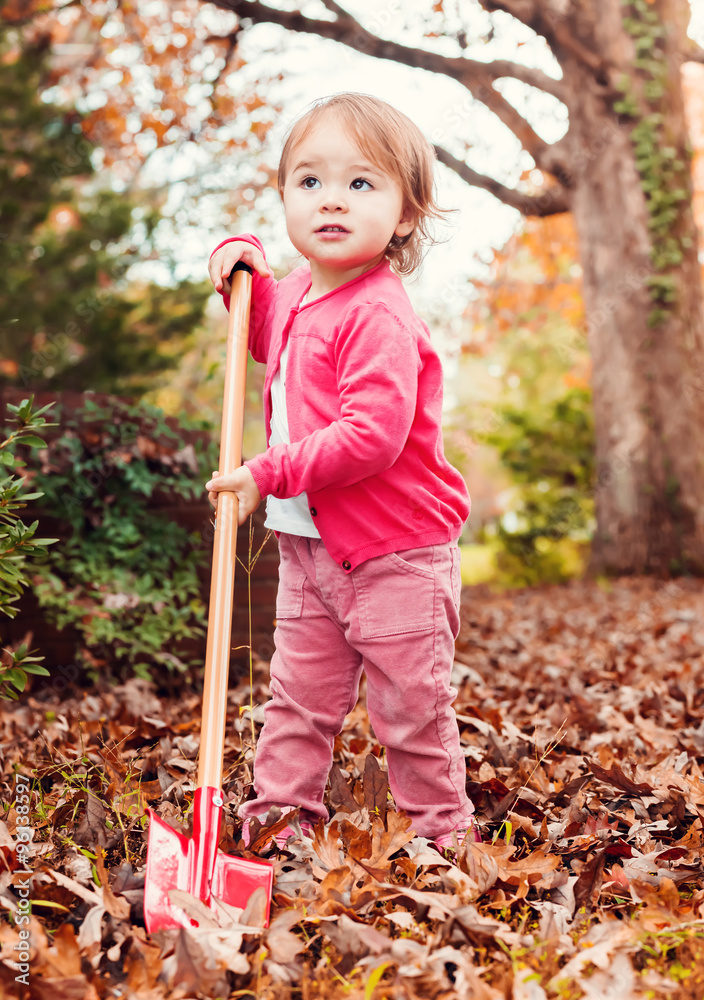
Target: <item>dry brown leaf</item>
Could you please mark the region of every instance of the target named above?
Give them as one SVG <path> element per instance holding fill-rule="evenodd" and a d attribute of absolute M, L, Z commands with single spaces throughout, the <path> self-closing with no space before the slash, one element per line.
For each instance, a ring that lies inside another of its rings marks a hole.
<path fill-rule="evenodd" d="M 246 821 L 248 825 L 250 837 L 249 850 L 252 854 L 258 854 L 265 850 L 275 836 L 283 831 L 288 825 L 294 814 L 290 812 L 282 814 L 279 808 L 272 808 L 265 824 L 261 823 L 258 818 L 254 817 Z M 299 815 L 296 810 L 295 815 Z"/>
<path fill-rule="evenodd" d="M 329 872 L 341 866 L 342 857 L 338 823 L 333 822 L 326 828 L 321 819 L 314 827 L 313 848 L 318 859 Z"/>
<path fill-rule="evenodd" d="M 630 926 L 624 926 L 622 922 L 614 919 L 609 919 L 592 926 L 580 942 L 580 948 L 572 958 L 552 978 L 547 985 L 555 991 L 561 981 L 569 983 L 578 982 L 584 987 L 586 980 L 581 977 L 582 970 L 590 963 L 602 969 L 607 968 L 612 959 L 612 955 L 622 947 L 628 944 L 634 939 L 637 929 Z M 612 1000 L 622 1000 L 615 996 Z"/>
<path fill-rule="evenodd" d="M 466 847 L 465 862 L 469 876 L 476 884 L 480 893 L 484 893 L 494 885 L 499 877 L 499 865 L 509 858 L 516 851 L 514 846 L 498 844 L 476 844 L 469 842 Z"/>
<path fill-rule="evenodd" d="M 533 886 L 555 870 L 561 864 L 561 859 L 554 855 L 547 854 L 544 848 L 540 847 L 526 856 L 515 861 L 505 860 L 498 862 L 499 868 L 499 876 L 501 880 L 513 884 L 526 883 Z"/>
<path fill-rule="evenodd" d="M 102 888 L 103 900 L 103 904 L 106 910 L 114 917 L 121 920 L 129 919 L 130 913 L 130 904 L 126 899 L 115 896 L 112 891 L 109 885 L 107 872 L 105 868 L 102 848 L 98 847 L 96 851 L 96 867 Z"/>
<path fill-rule="evenodd" d="M 213 948 L 209 947 L 205 933 L 199 937 L 182 928 L 176 934 L 174 949 L 174 962 L 168 964 L 169 978 L 174 987 L 195 990 L 214 996 L 227 994 L 229 988 L 227 978 L 220 963 L 218 955 Z M 168 965 L 164 961 L 164 970 Z"/>
<path fill-rule="evenodd" d="M 130 939 L 128 956 L 125 962 L 125 970 L 127 974 L 127 985 L 130 995 L 136 998 L 142 993 L 153 989 L 162 970 L 161 949 L 133 933 Z"/>
<path fill-rule="evenodd" d="M 250 967 L 247 957 L 240 951 L 244 938 L 244 931 L 219 927 L 210 928 L 199 928 L 188 932 L 198 943 L 203 952 L 219 967 L 240 975 L 246 974 Z"/>
<path fill-rule="evenodd" d="M 343 773 L 338 765 L 334 764 L 330 772 L 329 778 L 330 784 L 330 803 L 338 810 L 354 813 L 358 810 L 358 806 L 350 791 L 348 785 Z"/>
<path fill-rule="evenodd" d="M 361 829 L 345 819 L 340 825 L 340 836 L 346 848 L 346 853 L 355 860 L 366 860 L 368 866 L 369 860 L 372 850 L 372 836 L 371 831 L 365 829 Z"/>
<path fill-rule="evenodd" d="M 120 840 L 120 835 L 108 829 L 107 824 L 107 811 L 104 805 L 96 795 L 89 791 L 85 800 L 85 807 L 78 826 L 74 834 L 74 839 L 76 843 L 92 847 L 97 845 L 103 848 L 111 847 Z"/>
<path fill-rule="evenodd" d="M 343 914 L 335 921 L 321 921 L 321 928 L 342 955 L 351 954 L 359 957 L 371 953 L 375 955 L 381 955 L 389 952 L 391 947 L 391 939 L 368 925 L 352 919 L 347 914 Z"/>
<path fill-rule="evenodd" d="M 301 921 L 301 914 L 295 910 L 288 910 L 281 913 L 273 920 L 264 940 L 272 959 L 279 964 L 287 964 L 293 961 L 305 948 L 305 942 L 300 938 L 291 932 L 291 928 Z"/>
<path fill-rule="evenodd" d="M 606 859 L 606 853 L 602 850 L 596 854 L 583 866 L 579 872 L 577 881 L 574 887 L 575 913 L 584 906 L 587 914 L 591 913 L 604 880 L 604 871 Z"/>
<path fill-rule="evenodd" d="M 345 912 L 349 909 L 347 900 L 354 878 L 349 866 L 345 865 L 329 872 L 319 887 L 318 892 L 319 901 L 317 911 L 321 916 Z"/>
<path fill-rule="evenodd" d="M 376 815 L 384 824 L 386 819 L 389 784 L 386 772 L 381 770 L 376 759 L 372 754 L 368 754 L 365 760 L 365 764 L 363 780 L 364 798 L 364 803 L 370 815 Z"/>
<path fill-rule="evenodd" d="M 267 918 L 267 911 L 269 902 L 266 890 L 260 885 L 249 897 L 241 917 L 242 925 L 250 927 L 263 928 Z"/>
<path fill-rule="evenodd" d="M 588 762 L 589 769 L 598 779 L 630 794 L 640 796 L 652 794 L 653 789 L 648 783 L 635 783 L 623 773 L 622 769 L 616 764 L 607 770 L 593 761 Z"/>
<path fill-rule="evenodd" d="M 457 898 L 447 893 L 417 890 L 410 887 L 399 887 L 391 883 L 379 883 L 380 888 L 387 891 L 383 894 L 385 899 L 403 898 L 411 900 L 422 908 L 427 910 L 430 919 L 443 919 L 448 916 L 452 915 L 459 902 Z"/>
<path fill-rule="evenodd" d="M 368 860 L 370 868 L 379 869 L 388 869 L 390 865 L 390 857 L 412 840 L 416 836 L 415 831 L 411 830 L 411 819 L 404 814 L 392 812 L 387 815 L 387 830 L 377 816 L 371 816 L 372 830 L 372 838 L 371 853 Z"/>

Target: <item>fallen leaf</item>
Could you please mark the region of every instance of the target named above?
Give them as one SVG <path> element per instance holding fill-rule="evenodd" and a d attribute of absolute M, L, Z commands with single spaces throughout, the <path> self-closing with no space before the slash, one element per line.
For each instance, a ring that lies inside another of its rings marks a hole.
<path fill-rule="evenodd" d="M 393 812 L 387 815 L 387 830 L 380 819 L 375 816 L 371 816 L 372 830 L 372 838 L 371 853 L 369 857 L 369 866 L 375 869 L 389 868 L 390 864 L 390 857 L 415 838 L 415 831 L 410 829 L 411 821 L 406 815 Z"/>
<path fill-rule="evenodd" d="M 115 896 L 112 891 L 109 885 L 107 873 L 105 869 L 102 847 L 96 850 L 96 868 L 103 892 L 103 904 L 108 912 L 115 918 L 124 920 L 129 919 L 130 913 L 130 904 L 126 899 Z"/>
<path fill-rule="evenodd" d="M 364 798 L 364 803 L 370 815 L 376 815 L 384 824 L 386 819 L 388 795 L 388 777 L 385 771 L 381 770 L 376 759 L 372 754 L 368 754 L 365 760 L 365 764 L 363 780 Z"/>
<path fill-rule="evenodd" d="M 329 774 L 330 788 L 330 799 L 331 803 L 336 809 L 348 812 L 354 812 L 358 809 L 358 805 L 354 799 L 350 791 L 342 771 L 338 765 L 334 764 Z"/>
<path fill-rule="evenodd" d="M 624 774 L 621 768 L 615 764 L 608 770 L 602 767 L 593 761 L 587 761 L 588 768 L 598 779 L 630 794 L 640 796 L 652 794 L 653 789 L 648 783 L 642 783 L 638 784 L 634 782 Z"/>
<path fill-rule="evenodd" d="M 107 809 L 96 795 L 89 792 L 85 800 L 85 808 L 82 813 L 80 821 L 73 838 L 76 843 L 90 847 L 97 846 L 104 848 L 109 848 L 119 841 L 120 835 L 108 829 L 107 824 Z"/>
<path fill-rule="evenodd" d="M 291 932 L 291 928 L 301 921 L 301 914 L 295 909 L 281 912 L 272 922 L 264 940 L 272 958 L 277 964 L 286 964 L 292 962 L 305 948 L 305 942 Z"/>
<path fill-rule="evenodd" d="M 587 914 L 591 913 L 595 902 L 604 879 L 604 870 L 606 859 L 605 851 L 600 851 L 591 858 L 580 870 L 577 881 L 574 887 L 575 913 L 584 906 Z"/>
<path fill-rule="evenodd" d="M 210 996 L 227 995 L 229 989 L 226 975 L 219 960 L 218 953 L 209 943 L 205 933 L 199 937 L 182 928 L 177 933 L 174 948 L 175 963 L 170 977 L 174 987 L 189 990 L 195 989 Z"/>

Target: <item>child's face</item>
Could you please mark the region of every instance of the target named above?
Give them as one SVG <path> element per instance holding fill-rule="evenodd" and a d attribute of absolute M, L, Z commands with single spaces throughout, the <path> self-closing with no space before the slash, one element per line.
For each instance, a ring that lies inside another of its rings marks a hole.
<path fill-rule="evenodd" d="M 314 293 L 321 294 L 338 286 L 376 265 L 381 260 L 392 235 L 405 236 L 413 230 L 413 220 L 404 205 L 400 184 L 371 161 L 348 137 L 343 127 L 331 114 L 294 147 L 282 194 L 289 237 L 294 245 L 310 262 Z"/>

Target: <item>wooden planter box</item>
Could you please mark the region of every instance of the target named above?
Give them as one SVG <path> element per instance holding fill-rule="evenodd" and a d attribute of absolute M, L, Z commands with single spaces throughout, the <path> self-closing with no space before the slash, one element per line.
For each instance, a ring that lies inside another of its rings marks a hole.
<path fill-rule="evenodd" d="M 19 603 L 17 618 L 0 617 L 0 641 L 4 645 L 21 641 L 31 632 L 31 646 L 44 656 L 47 669 L 74 664 L 79 636 L 72 630 L 59 631 L 45 619 L 31 590 L 26 590 Z M 272 533 L 251 573 L 252 627 L 252 650 L 261 658 L 270 659 L 273 652 L 273 636 L 278 575 L 278 546 Z M 148 508 L 172 519 L 190 533 L 199 532 L 202 537 L 201 548 L 212 552 L 212 510 L 204 490 L 202 500 L 195 502 L 170 493 L 155 493 L 148 502 Z M 47 442 L 61 436 L 66 420 L 82 409 L 87 398 L 102 406 L 134 402 L 126 398 L 94 393 L 54 392 L 34 392 L 36 409 L 53 401 L 61 405 L 61 414 L 52 417 L 51 412 L 46 416 L 59 422 L 59 426 L 47 429 L 42 435 Z M 238 562 L 235 581 L 231 664 L 241 666 L 248 663 L 249 653 L 247 648 L 235 650 L 238 646 L 247 646 L 249 642 L 249 623 L 247 575 Z M 38 518 L 40 523 L 39 535 L 46 537 L 67 537 L 67 523 L 42 512 L 39 505 L 28 510 L 26 520 L 30 522 Z M 7 409 L 8 402 L 16 405 L 33 392 L 0 386 L 0 426 L 7 426 L 12 415 Z M 254 516 L 253 554 L 257 552 L 267 534 L 264 528 L 265 508 L 263 503 Z M 246 566 L 249 561 L 249 532 L 246 525 L 238 532 L 237 553 Z M 169 418 L 167 422 L 188 443 L 202 442 L 206 436 L 204 432 L 187 432 L 179 429 L 177 421 Z M 207 607 L 210 587 L 210 562 L 199 570 L 202 597 Z M 199 642 L 183 647 L 184 651 L 205 660 L 205 636 Z"/>

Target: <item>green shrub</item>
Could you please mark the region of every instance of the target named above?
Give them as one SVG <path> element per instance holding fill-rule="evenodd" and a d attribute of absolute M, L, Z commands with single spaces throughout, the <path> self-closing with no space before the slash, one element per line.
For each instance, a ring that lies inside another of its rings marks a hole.
<path fill-rule="evenodd" d="M 204 635 L 205 608 L 200 596 L 198 566 L 209 560 L 197 537 L 162 513 L 148 507 L 151 498 L 200 498 L 217 459 L 216 445 L 186 445 L 182 433 L 172 430 L 161 410 L 144 404 L 103 407 L 88 399 L 83 409 L 65 422 L 62 435 L 51 444 L 44 467 L 35 480 L 44 492 L 46 511 L 66 523 L 68 537 L 60 541 L 34 576 L 34 591 L 48 618 L 60 628 L 73 628 L 79 635 L 77 658 L 94 680 L 102 676 L 152 676 L 155 667 L 184 673 L 192 663 L 178 646 Z"/>
<path fill-rule="evenodd" d="M 479 435 L 481 440 L 496 447 L 502 463 L 516 484 L 516 500 L 512 509 L 482 531 L 479 541 L 498 543 L 497 564 L 503 582 L 528 586 L 538 582 L 560 582 L 574 575 L 580 569 L 580 552 L 587 549 L 594 527 L 594 505 L 592 484 L 594 479 L 594 435 L 590 391 L 572 388 L 561 397 L 546 404 L 533 403 L 530 409 L 505 406 L 497 411 L 497 428 Z"/>
<path fill-rule="evenodd" d="M 0 434 L 0 612 L 12 619 L 17 615 L 16 603 L 29 583 L 26 573 L 28 561 L 57 540 L 49 538 L 36 538 L 38 519 L 28 525 L 21 520 L 18 512 L 26 508 L 28 502 L 43 496 L 41 492 L 25 492 L 25 478 L 9 472 L 27 464 L 16 452 L 19 444 L 32 449 L 45 446 L 45 441 L 34 432 L 55 424 L 48 423 L 44 416 L 53 404 L 33 411 L 34 396 L 16 405 L 8 404 L 8 410 L 16 415 L 11 420 L 17 425 L 13 430 L 4 428 Z M 4 648 L 0 660 L 0 697 L 17 699 L 17 691 L 23 691 L 29 674 L 49 674 L 46 669 L 37 665 L 44 658 L 31 655 L 25 643 L 16 649 Z"/>

